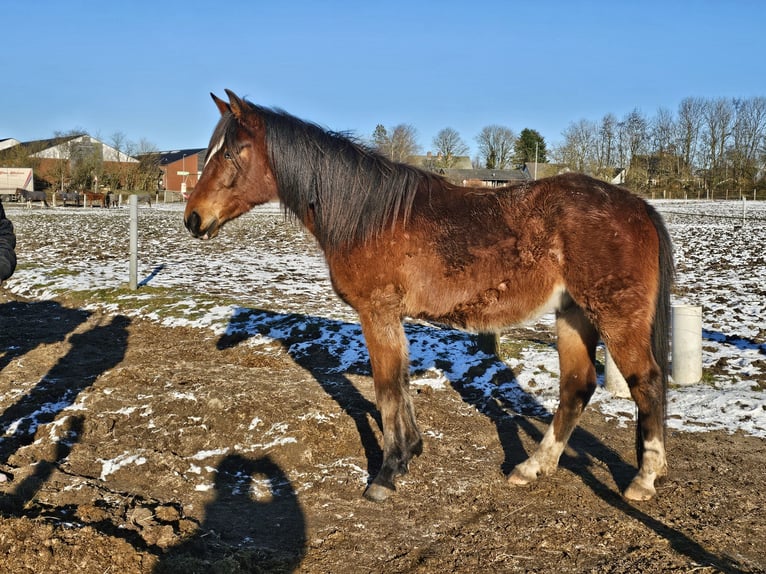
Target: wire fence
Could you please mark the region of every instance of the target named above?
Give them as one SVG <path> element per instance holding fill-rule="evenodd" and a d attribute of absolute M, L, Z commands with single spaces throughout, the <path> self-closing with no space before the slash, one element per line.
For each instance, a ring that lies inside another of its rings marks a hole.
<path fill-rule="evenodd" d="M 766 209 L 762 209 L 766 205 L 759 201 L 757 204 L 760 209 L 748 209 L 751 201 L 739 201 L 731 203 L 725 207 L 730 208 L 724 213 L 719 212 L 717 213 L 696 209 L 693 211 L 680 210 L 672 206 L 655 205 L 656 209 L 663 215 L 671 215 L 681 217 L 688 217 L 697 219 L 724 220 L 738 221 L 743 223 L 750 222 L 766 222 Z M 702 203 L 713 205 L 720 206 L 719 202 L 714 202 L 706 200 L 701 200 Z"/>

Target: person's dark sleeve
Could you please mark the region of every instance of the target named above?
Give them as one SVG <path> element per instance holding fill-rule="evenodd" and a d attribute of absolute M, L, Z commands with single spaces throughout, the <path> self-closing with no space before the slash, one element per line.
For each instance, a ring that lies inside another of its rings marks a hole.
<path fill-rule="evenodd" d="M 5 217 L 5 212 L 0 202 L 0 281 L 7 279 L 12 275 L 16 267 L 16 255 L 15 253 L 16 239 L 12 222 Z"/>

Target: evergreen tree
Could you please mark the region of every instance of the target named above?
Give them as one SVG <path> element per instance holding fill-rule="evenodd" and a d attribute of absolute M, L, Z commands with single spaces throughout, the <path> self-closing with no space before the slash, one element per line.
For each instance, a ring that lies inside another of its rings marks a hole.
<path fill-rule="evenodd" d="M 532 162 L 544 163 L 548 162 L 546 145 L 544 139 L 538 131 L 526 128 L 521 131 L 519 138 L 516 140 L 514 148 L 514 161 L 517 165 L 521 165 Z"/>

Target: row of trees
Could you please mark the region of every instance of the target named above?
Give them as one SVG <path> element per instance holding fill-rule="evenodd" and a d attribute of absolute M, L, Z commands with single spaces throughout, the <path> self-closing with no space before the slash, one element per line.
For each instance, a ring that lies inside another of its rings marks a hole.
<path fill-rule="evenodd" d="M 685 98 L 674 111 L 661 107 L 652 118 L 635 109 L 620 119 L 610 112 L 597 121 L 584 119 L 571 123 L 563 133 L 563 141 L 549 151 L 543 137 L 536 130 L 525 128 L 518 135 L 510 128 L 498 125 L 485 126 L 475 138 L 478 152 L 471 162 L 474 168 L 511 169 L 533 161 L 554 163 L 608 180 L 614 177 L 616 167 L 625 171 L 625 185 L 654 196 L 657 192 L 671 196 L 736 197 L 759 190 L 766 193 L 766 97 L 746 98 Z M 2 164 L 9 166 L 32 167 L 55 188 L 91 189 L 96 181 L 113 189 L 155 190 L 159 173 L 157 149 L 147 141 L 131 142 L 119 131 L 107 141 L 116 151 L 141 160 L 136 162 L 105 162 L 99 145 L 70 144 L 63 158 L 39 173 L 41 160 L 28 157 L 37 150 L 21 146 L 2 151 Z M 370 144 L 394 161 L 407 161 L 420 153 L 415 127 L 407 124 L 400 124 L 389 129 L 379 124 L 372 135 Z M 455 167 L 458 159 L 469 154 L 469 148 L 456 130 L 447 127 L 433 137 L 431 161 L 425 166 L 434 169 Z M 84 130 L 54 133 L 63 141 L 84 134 Z"/>
<path fill-rule="evenodd" d="M 479 153 L 472 161 L 473 168 L 510 169 L 531 161 L 547 162 L 547 150 L 545 140 L 536 130 L 524 129 L 518 137 L 512 129 L 499 125 L 485 126 L 476 139 Z M 388 129 L 379 123 L 372 135 L 371 145 L 381 153 L 394 161 L 406 161 L 419 154 L 421 149 L 417 142 L 417 130 L 409 124 L 400 124 Z M 468 155 L 469 149 L 458 132 L 451 127 L 447 127 L 438 132 L 432 141 L 432 155 L 428 168 L 454 168 L 459 159 Z"/>
<path fill-rule="evenodd" d="M 545 163 L 549 160 L 575 171 L 588 173 L 607 180 L 614 179 L 617 170 L 624 170 L 625 184 L 635 190 L 655 195 L 657 191 L 667 196 L 736 197 L 766 188 L 766 97 L 756 97 L 748 99 L 705 98 L 685 98 L 675 112 L 661 107 L 652 118 L 635 109 L 620 119 L 608 112 L 600 121 L 582 119 L 569 125 L 563 133 L 563 141 L 549 152 L 543 137 L 535 130 L 526 128 L 517 136 L 511 128 L 495 125 L 484 127 L 476 138 L 478 153 L 472 160 L 473 166 L 494 169 L 511 169 L 533 161 Z M 378 124 L 370 143 L 385 155 L 397 161 L 406 161 L 420 152 L 415 128 L 403 123 L 389 130 Z M 453 168 L 457 158 L 468 154 L 468 147 L 454 128 L 444 128 L 433 138 L 431 168 Z"/>
<path fill-rule="evenodd" d="M 692 196 L 721 197 L 749 195 L 755 190 L 766 186 L 764 169 L 766 165 L 766 96 L 747 99 L 706 98 L 685 98 L 675 112 L 661 107 L 652 118 L 635 109 L 620 119 L 608 113 L 598 122 L 583 120 L 570 124 L 563 134 L 564 140 L 553 155 L 555 161 L 569 166 L 574 170 L 603 175 L 616 166 L 627 168 L 627 186 L 649 192 L 656 188 L 673 195 L 682 194 Z"/>

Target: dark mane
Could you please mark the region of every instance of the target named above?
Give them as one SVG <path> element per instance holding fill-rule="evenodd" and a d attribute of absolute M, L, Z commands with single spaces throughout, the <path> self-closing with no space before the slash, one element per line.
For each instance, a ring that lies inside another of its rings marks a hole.
<path fill-rule="evenodd" d="M 263 119 L 266 131 L 266 141 L 272 169 L 276 178 L 281 201 L 289 214 L 301 218 L 313 209 L 315 235 L 324 249 L 334 249 L 373 237 L 389 226 L 407 222 L 415 194 L 420 187 L 429 188 L 432 184 L 443 185 L 442 177 L 409 165 L 393 162 L 345 134 L 328 131 L 315 124 L 301 120 L 281 110 L 262 107 L 248 102 L 251 110 Z M 223 137 L 226 148 L 236 146 L 234 135 L 235 121 L 224 122 L 225 115 L 212 138 L 214 142 Z"/>

